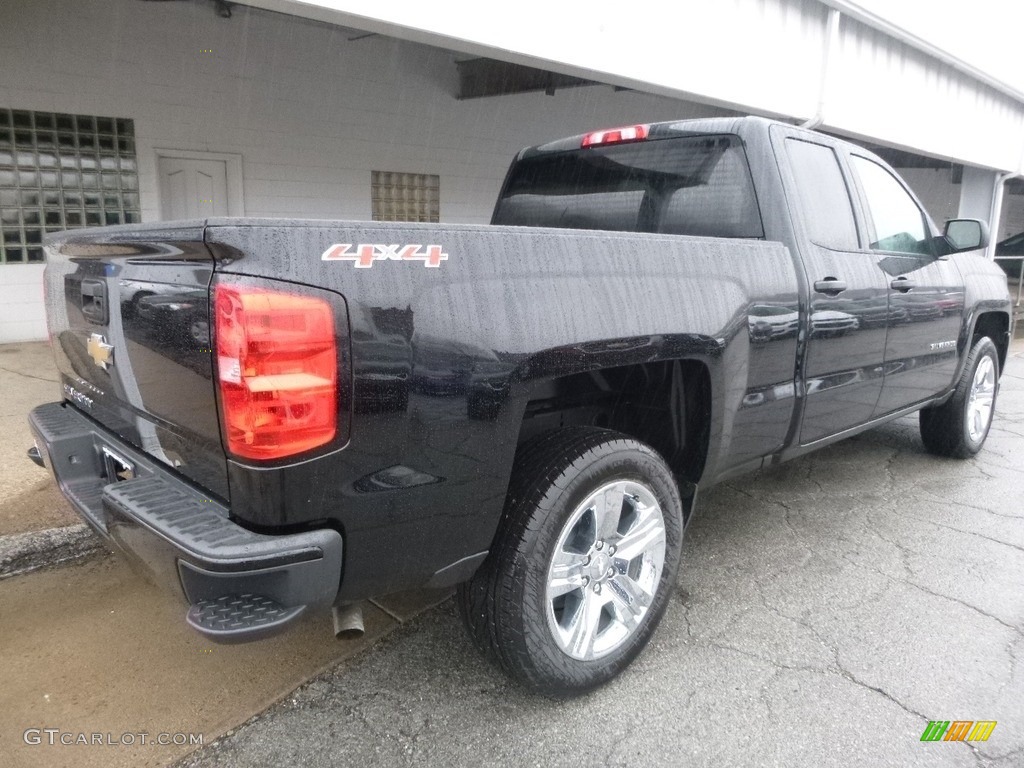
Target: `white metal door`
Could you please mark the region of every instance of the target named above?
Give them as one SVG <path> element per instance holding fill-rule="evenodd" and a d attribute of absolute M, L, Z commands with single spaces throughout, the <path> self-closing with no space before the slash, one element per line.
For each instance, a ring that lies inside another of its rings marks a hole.
<path fill-rule="evenodd" d="M 158 157 L 158 168 L 162 219 L 169 220 L 200 218 L 229 215 L 227 164 L 224 160 L 181 157 L 162 157 Z"/>

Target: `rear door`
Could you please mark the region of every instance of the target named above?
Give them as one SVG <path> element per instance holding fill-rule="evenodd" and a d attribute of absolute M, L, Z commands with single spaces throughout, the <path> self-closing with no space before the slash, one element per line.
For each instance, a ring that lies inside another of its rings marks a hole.
<path fill-rule="evenodd" d="M 806 444 L 865 422 L 873 416 L 882 387 L 882 362 L 885 348 L 887 315 L 887 283 L 876 253 L 861 248 L 855 213 L 860 207 L 848 179 L 842 156 L 827 139 L 780 128 L 785 162 L 780 163 L 797 232 L 801 232 L 801 253 L 810 298 L 801 313 L 803 339 L 806 346 L 803 375 L 805 401 L 798 442 Z"/>
<path fill-rule="evenodd" d="M 885 352 L 885 378 L 876 414 L 880 416 L 925 400 L 951 387 L 958 359 L 957 343 L 963 318 L 965 294 L 963 278 L 953 261 L 936 255 L 934 227 L 904 184 L 889 170 L 872 158 L 852 153 L 851 164 L 865 207 L 868 248 L 880 257 L 879 263 L 888 280 L 889 304 L 888 331 Z"/>

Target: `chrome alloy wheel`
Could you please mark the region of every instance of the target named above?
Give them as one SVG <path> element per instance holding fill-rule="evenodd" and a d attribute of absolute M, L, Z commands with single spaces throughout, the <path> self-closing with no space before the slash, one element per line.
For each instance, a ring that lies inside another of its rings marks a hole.
<path fill-rule="evenodd" d="M 600 487 L 577 507 L 560 533 L 548 570 L 545 600 L 549 627 L 560 649 L 575 660 L 594 660 L 613 652 L 625 643 L 641 624 L 654 598 L 660 580 L 666 552 L 666 531 L 662 510 L 651 490 L 641 483 L 633 481 L 616 481 Z"/>
<path fill-rule="evenodd" d="M 972 441 L 977 442 L 983 439 L 992 417 L 996 383 L 995 367 L 991 357 L 981 357 L 973 378 L 966 410 L 967 426 L 968 432 Z"/>

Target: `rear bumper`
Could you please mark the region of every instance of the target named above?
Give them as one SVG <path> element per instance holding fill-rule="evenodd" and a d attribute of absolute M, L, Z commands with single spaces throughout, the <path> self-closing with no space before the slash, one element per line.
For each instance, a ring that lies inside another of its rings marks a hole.
<path fill-rule="evenodd" d="M 231 521 L 227 506 L 209 497 L 142 452 L 103 429 L 70 406 L 52 402 L 35 408 L 30 415 L 30 424 L 41 458 L 52 472 L 63 494 L 87 523 L 116 548 L 143 565 L 156 581 L 182 594 L 190 604 L 186 621 L 201 633 L 219 642 L 241 642 L 266 636 L 286 627 L 308 610 L 333 604 L 340 584 L 343 542 L 339 532 L 327 529 L 277 536 L 254 533 Z M 131 479 L 118 479 L 118 471 Z"/>

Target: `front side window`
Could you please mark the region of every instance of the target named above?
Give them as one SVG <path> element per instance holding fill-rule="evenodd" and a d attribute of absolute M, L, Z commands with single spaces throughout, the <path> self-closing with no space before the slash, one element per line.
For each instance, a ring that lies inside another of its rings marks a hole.
<path fill-rule="evenodd" d="M 932 255 L 931 241 L 923 213 L 911 197 L 891 173 L 879 164 L 859 156 L 853 156 L 852 161 L 866 199 L 873 226 L 870 244 L 872 250 L 921 255 Z"/>

